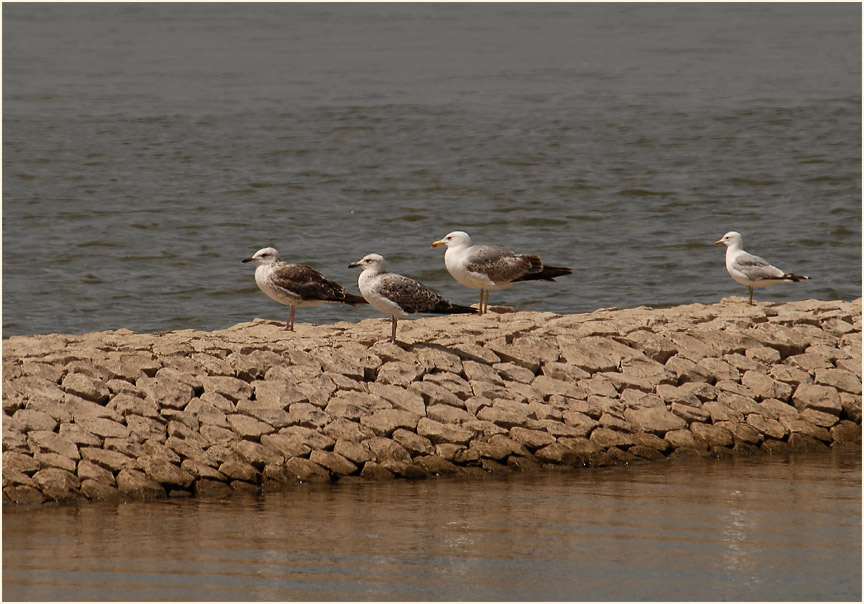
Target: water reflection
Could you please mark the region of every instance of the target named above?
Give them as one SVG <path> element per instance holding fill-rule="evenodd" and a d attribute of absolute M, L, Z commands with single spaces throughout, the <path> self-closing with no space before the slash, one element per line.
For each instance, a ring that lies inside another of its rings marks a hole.
<path fill-rule="evenodd" d="M 238 496 L 223 500 L 183 500 L 106 506 L 97 504 L 28 510 L 4 508 L 3 599 L 131 599 L 476 600 L 861 599 L 861 467 L 859 454 L 836 453 L 789 459 L 766 458 L 658 463 L 628 468 L 610 468 L 466 480 L 308 485 L 262 497 Z"/>

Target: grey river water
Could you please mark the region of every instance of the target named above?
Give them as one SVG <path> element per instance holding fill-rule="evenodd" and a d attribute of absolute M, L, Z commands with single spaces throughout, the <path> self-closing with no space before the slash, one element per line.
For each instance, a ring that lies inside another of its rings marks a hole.
<path fill-rule="evenodd" d="M 686 600 L 861 601 L 861 454 L 836 452 L 804 456 L 660 462 L 638 466 L 575 470 L 484 479 L 308 485 L 259 497 L 236 496 L 223 500 L 178 500 L 120 505 L 85 504 L 20 510 L 3 508 L 3 600 L 601 600 Z"/>
<path fill-rule="evenodd" d="M 853 299 L 861 295 L 861 5 L 857 3 L 473 4 L 5 3 L 3 16 L 3 335 L 104 330 L 220 329 L 256 317 L 285 320 L 288 312 L 256 290 L 250 266 L 239 262 L 262 246 L 276 246 L 286 259 L 311 265 L 356 292 L 356 274 L 346 266 L 369 252 L 382 253 L 394 270 L 421 280 L 458 303 L 473 304 L 478 295 L 452 281 L 431 242 L 458 228 L 473 234 L 476 241 L 501 244 L 574 268 L 574 275 L 552 284 L 522 284 L 493 296 L 493 302 L 528 310 L 584 313 L 601 307 L 709 303 L 747 291 L 728 278 L 721 248 L 710 245 L 730 229 L 742 232 L 747 249 L 813 281 L 759 291 L 758 300 Z M 298 311 L 298 321 L 320 323 L 380 316 L 373 309 L 328 306 Z"/>

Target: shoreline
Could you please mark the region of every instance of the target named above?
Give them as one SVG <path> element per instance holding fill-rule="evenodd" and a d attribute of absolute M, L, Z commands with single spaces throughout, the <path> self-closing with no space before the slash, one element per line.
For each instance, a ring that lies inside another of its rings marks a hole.
<path fill-rule="evenodd" d="M 303 482 L 479 475 L 562 466 L 576 467 L 639 463 L 667 459 L 816 451 L 861 446 L 861 300 L 746 304 L 745 298 L 726 298 L 718 303 L 659 308 L 604 309 L 578 314 L 518 312 L 472 316 L 426 317 L 400 322 L 398 345 L 377 343 L 389 334 L 389 317 L 319 326 L 298 322 L 294 334 L 280 330 L 283 324 L 260 319 L 212 332 L 188 330 L 143 334 L 124 329 L 78 335 L 56 334 L 11 337 L 3 340 L 3 503 L 28 504 L 74 500 L 116 501 L 268 491 Z"/>

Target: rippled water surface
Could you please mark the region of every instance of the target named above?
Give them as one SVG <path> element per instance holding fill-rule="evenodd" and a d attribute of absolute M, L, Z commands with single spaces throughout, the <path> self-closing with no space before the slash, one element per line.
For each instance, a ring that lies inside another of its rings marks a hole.
<path fill-rule="evenodd" d="M 6 3 L 3 8 L 3 335 L 129 328 L 140 331 L 186 328 L 218 329 L 258 316 L 284 320 L 288 313 L 255 289 L 251 268 L 239 261 L 261 247 L 275 245 L 287 259 L 312 265 L 356 292 L 356 274 L 346 265 L 371 251 L 385 255 L 394 270 L 420 279 L 458 303 L 474 303 L 477 294 L 452 281 L 430 242 L 459 227 L 479 241 L 503 244 L 576 270 L 556 283 L 523 284 L 493 295 L 493 302 L 530 310 L 581 312 L 603 307 L 711 302 L 745 292 L 723 270 L 723 250 L 710 245 L 729 229 L 742 231 L 748 249 L 814 280 L 758 292 L 761 300 L 856 298 L 861 292 L 861 9 L 858 3 L 770 4 L 144 4 Z M 370 308 L 329 307 L 300 310 L 297 320 L 321 323 L 377 316 Z"/>
<path fill-rule="evenodd" d="M 3 510 L 3 600 L 534 600 L 775 600 L 832 601 L 861 599 L 861 455 L 837 452 L 799 457 L 663 462 L 638 466 L 518 475 L 489 479 L 308 485 L 259 497 L 238 496 L 222 500 L 180 500 L 112 506 L 99 504 Z"/>

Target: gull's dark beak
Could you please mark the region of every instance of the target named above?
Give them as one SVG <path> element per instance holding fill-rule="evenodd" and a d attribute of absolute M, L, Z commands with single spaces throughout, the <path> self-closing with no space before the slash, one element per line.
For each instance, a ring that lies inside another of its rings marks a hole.
<path fill-rule="evenodd" d="M 354 262 L 350 264 L 349 263 L 348 268 L 355 268 L 360 266 L 360 263 L 358 262 Z"/>
<path fill-rule="evenodd" d="M 243 259 L 242 262 L 245 263 L 252 261 L 254 261 L 254 259 L 253 257 L 250 257 Z"/>

